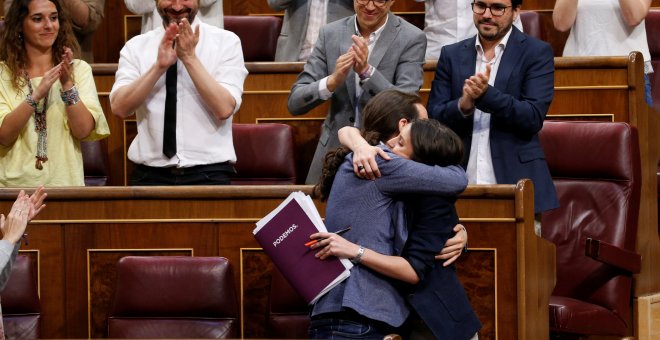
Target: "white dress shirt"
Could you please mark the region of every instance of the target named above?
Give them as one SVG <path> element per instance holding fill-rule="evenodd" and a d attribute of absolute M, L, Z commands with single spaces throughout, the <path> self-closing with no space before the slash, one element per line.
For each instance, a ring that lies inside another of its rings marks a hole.
<path fill-rule="evenodd" d="M 307 29 L 304 41 L 303 40 L 298 60 L 301 61 L 305 61 L 308 59 L 317 40 L 319 32 L 321 27 L 326 24 L 327 18 L 327 0 L 309 0 L 309 13 Z"/>
<path fill-rule="evenodd" d="M 491 115 L 475 108 L 473 115 L 473 128 L 471 145 L 467 169 L 468 181 L 471 184 L 498 184 L 495 176 L 490 147 L 490 121 Z M 491 70 L 488 82 L 490 86 L 494 85 L 501 58 L 504 52 L 506 45 L 511 34 L 511 29 L 495 48 L 495 56 L 490 60 L 486 60 L 483 48 L 478 37 L 476 40 L 475 47 L 477 52 L 476 67 L 477 72 L 485 72 L 487 64 L 491 64 Z"/>
<path fill-rule="evenodd" d="M 477 34 L 477 30 L 473 20 L 473 13 L 471 7 L 472 0 L 415 0 L 419 2 L 424 1 L 425 5 L 425 25 L 424 29 L 427 39 L 426 59 L 437 61 L 443 46 L 461 41 Z M 523 29 L 519 15 L 513 23 L 522 33 Z M 507 12 L 513 9 L 507 8 Z"/>
<path fill-rule="evenodd" d="M 208 109 L 200 96 L 183 64 L 178 60 L 177 77 L 177 154 L 169 160 L 162 152 L 165 97 L 165 73 L 159 79 L 145 101 L 136 111 L 138 132 L 128 151 L 128 158 L 136 163 L 154 167 L 163 167 L 174 166 L 183 167 L 236 161 L 232 138 L 231 117 L 219 122 Z M 236 102 L 235 113 L 240 107 L 244 81 L 248 73 L 245 67 L 239 38 L 235 34 L 201 22 L 197 17 L 192 26 L 200 25 L 200 35 L 195 54 L 213 78 L 230 93 Z M 158 48 L 166 30 L 161 27 L 129 40 L 121 50 L 116 79 L 110 95 L 111 99 L 119 88 L 132 83 L 151 68 L 157 60 Z"/>
<path fill-rule="evenodd" d="M 124 0 L 126 6 L 128 10 L 135 14 L 142 15 L 142 22 L 141 33 L 145 33 L 159 27 L 163 26 L 161 17 L 156 8 L 156 1 L 150 0 Z M 199 0 L 199 10 L 197 15 L 201 20 L 203 22 L 220 28 L 224 28 L 223 5 L 222 0 Z"/>

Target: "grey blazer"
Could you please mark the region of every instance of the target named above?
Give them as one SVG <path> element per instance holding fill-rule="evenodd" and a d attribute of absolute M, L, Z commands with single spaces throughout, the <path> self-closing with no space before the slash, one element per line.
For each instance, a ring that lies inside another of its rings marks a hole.
<path fill-rule="evenodd" d="M 336 131 L 345 126 L 353 126 L 356 120 L 355 113 L 356 106 L 362 107 L 372 97 L 383 90 L 394 87 L 407 92 L 416 93 L 420 90 L 423 80 L 423 67 L 426 44 L 426 37 L 421 30 L 402 19 L 390 13 L 384 29 L 369 56 L 369 64 L 376 69 L 371 78 L 362 84 L 363 93 L 358 101 L 355 97 L 356 89 L 355 72 L 350 72 L 344 84 L 337 88 L 330 99 L 331 104 L 322 127 L 318 144 L 307 178 L 306 183 L 313 184 L 317 182 L 321 171 L 323 158 L 328 151 L 340 145 Z M 320 97 L 318 89 L 319 82 L 334 72 L 337 58 L 348 51 L 352 44 L 351 36 L 355 34 L 355 15 L 325 25 L 320 31 L 318 40 L 310 57 L 293 86 L 288 101 L 288 108 L 292 115 L 303 115 L 324 102 Z"/>
<path fill-rule="evenodd" d="M 274 10 L 278 11 L 285 10 L 284 19 L 277 45 L 275 61 L 298 61 L 299 53 L 307 32 L 309 13 L 309 0 L 268 0 L 268 5 Z M 327 9 L 327 16 L 326 23 L 330 23 L 339 19 L 347 17 L 354 14 L 353 0 L 328 0 Z"/>

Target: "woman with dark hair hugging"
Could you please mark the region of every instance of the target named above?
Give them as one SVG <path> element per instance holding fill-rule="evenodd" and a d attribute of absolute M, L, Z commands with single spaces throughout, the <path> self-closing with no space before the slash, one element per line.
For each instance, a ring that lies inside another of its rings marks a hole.
<path fill-rule="evenodd" d="M 418 115 L 419 97 L 394 90 L 387 90 L 374 97 L 363 110 L 364 124 L 363 136 L 370 145 L 378 145 L 386 159 L 378 156 L 375 160 L 382 176 L 374 180 L 362 179 L 355 175 L 352 156 L 348 149 L 342 148 L 327 154 L 321 180 L 315 189 L 322 199 L 327 201 L 325 222 L 330 232 L 351 226 L 351 230 L 341 236 L 331 233 L 316 233 L 311 238 L 324 238 L 313 247 L 321 260 L 331 256 L 351 259 L 356 266 L 352 268 L 350 277 L 325 295 L 313 306 L 309 337 L 334 339 L 355 338 L 380 338 L 391 333 L 404 333 L 402 326 L 410 314 L 409 303 L 434 334 L 415 332 L 416 339 L 428 335 L 444 339 L 469 339 L 475 335 L 480 326 L 452 266 L 443 267 L 434 260 L 451 234 L 458 220 L 453 204 L 457 196 L 467 185 L 467 179 L 462 168 L 458 165 L 462 158 L 463 148 L 460 140 L 450 129 L 435 121 L 413 119 Z M 402 216 L 399 201 L 406 201 L 406 223 L 397 222 Z"/>

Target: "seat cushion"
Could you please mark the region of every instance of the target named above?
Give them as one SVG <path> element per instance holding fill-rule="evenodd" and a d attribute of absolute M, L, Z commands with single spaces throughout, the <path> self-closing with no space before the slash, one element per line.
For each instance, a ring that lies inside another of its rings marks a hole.
<path fill-rule="evenodd" d="M 143 318 L 108 318 L 109 338 L 136 339 L 180 339 L 184 338 L 205 339 L 236 338 L 240 337 L 239 330 L 240 326 L 235 318 L 226 320 L 210 318 L 206 320 L 194 319 L 165 319 Z"/>
<path fill-rule="evenodd" d="M 3 315 L 2 321 L 4 323 L 5 339 L 19 339 L 24 340 L 39 339 L 40 335 L 40 314 L 27 314 L 25 315 Z"/>
<path fill-rule="evenodd" d="M 588 303 L 568 297 L 554 296 L 550 296 L 549 313 L 551 331 L 583 334 L 604 335 L 618 334 L 624 336 L 627 328 L 625 322 L 618 317 L 615 313 L 600 306 Z"/>

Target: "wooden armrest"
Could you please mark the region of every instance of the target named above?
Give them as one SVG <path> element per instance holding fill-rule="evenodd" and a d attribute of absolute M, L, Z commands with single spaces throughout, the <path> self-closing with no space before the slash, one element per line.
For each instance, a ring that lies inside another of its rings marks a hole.
<path fill-rule="evenodd" d="M 586 239 L 585 255 L 599 261 L 619 268 L 630 272 L 634 274 L 640 272 L 641 268 L 641 255 L 631 251 L 615 246 L 611 244 L 590 238 Z"/>

